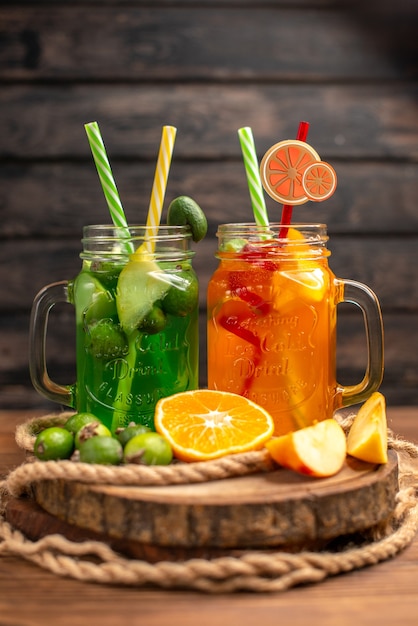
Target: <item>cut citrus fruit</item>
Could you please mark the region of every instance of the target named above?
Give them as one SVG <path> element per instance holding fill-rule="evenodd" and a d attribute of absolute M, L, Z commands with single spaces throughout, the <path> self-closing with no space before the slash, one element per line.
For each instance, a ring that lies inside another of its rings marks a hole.
<path fill-rule="evenodd" d="M 226 455 L 260 449 L 272 435 L 274 427 L 272 418 L 268 412 L 248 399 L 232 393 L 213 390 L 195 390 L 176 394 L 159 400 L 156 406 L 154 421 L 156 430 L 168 440 L 177 458 L 184 461 L 203 461 L 218 458 Z"/>
<path fill-rule="evenodd" d="M 303 204 L 309 200 L 302 186 L 302 177 L 307 167 L 312 164 L 320 161 L 319 155 L 310 145 L 305 142 L 297 140 L 286 140 L 273 145 L 265 154 L 260 165 L 260 172 L 263 186 L 268 194 L 274 199 L 283 204 L 296 205 Z"/>
<path fill-rule="evenodd" d="M 335 171 L 332 166 L 325 162 L 321 161 L 320 162 L 309 165 L 305 170 L 302 177 L 302 186 L 305 193 L 310 200 L 319 202 L 328 199 L 335 191 L 337 184 L 337 177 Z"/>
<path fill-rule="evenodd" d="M 323 268 L 321 263 L 314 264 L 311 258 L 309 242 L 299 230 L 290 227 L 287 232 L 286 236 L 288 241 L 286 245 L 289 247 L 289 252 L 295 260 L 290 269 L 284 269 L 274 272 L 272 278 L 273 308 L 278 311 L 282 311 L 288 306 L 295 306 L 295 300 L 302 302 L 319 302 L 324 298 L 329 286 L 327 279 L 327 275 Z"/>
<path fill-rule="evenodd" d="M 386 404 L 384 396 L 379 392 L 374 392 L 370 397 L 360 408 L 355 417 L 347 438 L 347 451 L 350 455 L 367 462 L 379 464 L 386 463 L 388 459 L 387 454 L 387 429 Z"/>

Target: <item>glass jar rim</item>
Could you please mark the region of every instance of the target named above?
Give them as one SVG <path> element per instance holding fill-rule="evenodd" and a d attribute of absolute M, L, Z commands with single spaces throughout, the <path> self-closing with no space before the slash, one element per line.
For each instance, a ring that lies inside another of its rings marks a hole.
<path fill-rule="evenodd" d="M 290 229 L 295 229 L 299 231 L 304 231 L 310 233 L 315 233 L 320 236 L 327 237 L 327 225 L 319 222 L 309 223 L 305 222 L 301 223 L 293 223 L 286 225 L 284 225 L 278 222 L 272 222 L 267 226 L 263 226 L 259 225 L 255 222 L 245 222 L 237 223 L 231 222 L 218 225 L 217 235 L 228 234 L 232 232 L 249 232 L 262 235 L 264 239 L 266 234 L 274 236 L 281 233 L 282 229 L 285 232 L 283 238 L 286 238 L 287 231 Z"/>
<path fill-rule="evenodd" d="M 278 257 L 291 260 L 296 253 L 299 257 L 310 258 L 326 257 L 331 254 L 327 247 L 328 238 L 326 225 L 322 223 L 294 223 L 285 226 L 278 222 L 270 223 L 268 227 L 258 225 L 254 222 L 246 222 L 242 223 L 230 223 L 220 224 L 217 231 L 218 243 L 218 250 L 216 256 L 223 259 L 234 259 L 243 257 L 249 258 L 255 254 L 258 258 L 260 256 Z M 298 231 L 304 238 L 288 236 L 291 229 Z"/>
<path fill-rule="evenodd" d="M 110 224 L 84 225 L 82 243 L 83 249 L 80 255 L 81 259 L 96 258 L 108 260 L 126 258 L 144 244 L 148 244 L 145 249 L 156 257 L 162 260 L 174 260 L 194 257 L 194 253 L 190 247 L 192 240 L 192 232 L 189 225 L 161 225 L 157 227 L 136 224 L 125 227 L 120 227 Z"/>
<path fill-rule="evenodd" d="M 87 225 L 83 227 L 83 238 L 94 237 L 112 237 L 122 239 L 141 237 L 163 238 L 167 239 L 172 237 L 176 238 L 180 235 L 187 238 L 192 237 L 192 232 L 189 225 L 167 225 L 151 226 L 135 224 L 124 227 L 111 224 L 95 224 L 91 225 Z"/>

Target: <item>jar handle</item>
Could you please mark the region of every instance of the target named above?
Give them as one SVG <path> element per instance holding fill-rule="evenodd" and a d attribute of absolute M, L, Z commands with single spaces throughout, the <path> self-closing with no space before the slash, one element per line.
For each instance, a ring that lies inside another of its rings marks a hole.
<path fill-rule="evenodd" d="M 365 326 L 367 345 L 367 366 L 365 374 L 361 382 L 355 385 L 347 386 L 340 386 L 342 407 L 344 407 L 363 402 L 375 391 L 379 388 L 383 378 L 384 366 L 384 337 L 383 322 L 379 302 L 374 292 L 367 286 L 356 281 L 345 279 L 339 280 L 343 287 L 343 297 L 341 301 L 358 305 L 362 311 Z"/>
<path fill-rule="evenodd" d="M 68 281 L 60 281 L 46 286 L 35 296 L 32 307 L 31 314 L 29 336 L 29 366 L 32 383 L 35 389 L 42 395 L 48 399 L 65 405 L 70 407 L 75 408 L 75 385 L 70 385 L 66 386 L 58 384 L 51 380 L 48 374 L 46 363 L 46 338 L 49 315 L 50 311 L 54 305 L 60 302 L 68 302 L 67 291 Z"/>

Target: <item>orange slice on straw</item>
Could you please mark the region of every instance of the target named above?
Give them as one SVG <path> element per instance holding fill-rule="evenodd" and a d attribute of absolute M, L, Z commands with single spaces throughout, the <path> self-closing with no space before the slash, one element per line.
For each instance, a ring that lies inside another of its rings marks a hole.
<path fill-rule="evenodd" d="M 332 166 L 325 162 L 321 161 L 310 165 L 304 171 L 302 179 L 302 187 L 309 200 L 320 202 L 329 198 L 334 192 L 337 185 L 337 177 L 335 171 Z"/>
<path fill-rule="evenodd" d="M 300 205 L 310 200 L 303 187 L 302 182 L 303 175 L 307 167 L 320 161 L 320 157 L 316 151 L 307 143 L 299 140 L 286 140 L 278 143 L 271 147 L 265 154 L 260 165 L 260 171 L 262 183 L 265 190 L 272 198 L 281 203 L 289 205 Z"/>
<path fill-rule="evenodd" d="M 184 461 L 203 461 L 218 458 L 226 455 L 260 449 L 272 435 L 274 427 L 272 418 L 268 412 L 248 399 L 232 393 L 213 390 L 194 390 L 173 395 L 159 400 L 156 406 L 154 421 L 156 430 L 168 440 L 176 457 Z"/>

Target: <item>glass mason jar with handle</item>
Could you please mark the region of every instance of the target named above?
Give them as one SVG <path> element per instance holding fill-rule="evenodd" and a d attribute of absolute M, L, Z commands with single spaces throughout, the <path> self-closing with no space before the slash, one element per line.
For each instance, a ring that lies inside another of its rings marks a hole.
<path fill-rule="evenodd" d="M 219 244 L 217 255 L 219 265 L 209 283 L 207 295 L 208 317 L 208 388 L 233 392 L 248 397 L 268 410 L 274 419 L 276 435 L 299 429 L 332 416 L 336 409 L 365 401 L 380 386 L 383 376 L 383 325 L 379 303 L 373 291 L 365 285 L 352 280 L 336 278 L 328 265 L 327 226 L 319 224 L 293 224 L 282 237 L 280 224 L 271 224 L 268 230 L 250 223 L 220 225 L 217 233 Z M 364 377 L 357 385 L 341 386 L 336 379 L 336 344 L 337 304 L 351 301 L 363 311 L 368 354 L 368 363 Z"/>
<path fill-rule="evenodd" d="M 47 285 L 35 297 L 32 308 L 30 331 L 30 371 L 34 387 L 48 399 L 73 408 L 77 411 L 93 413 L 113 430 L 132 421 L 153 427 L 154 408 L 158 399 L 174 393 L 198 388 L 198 279 L 192 267 L 191 232 L 189 226 L 160 226 L 157 236 L 146 226 L 129 227 L 129 241 L 126 230 L 106 225 L 94 225 L 83 228 L 82 269 L 75 279 Z M 58 302 L 69 302 L 75 306 L 76 336 L 76 383 L 69 385 L 60 385 L 51 380 L 47 372 L 45 343 L 50 309 Z"/>

